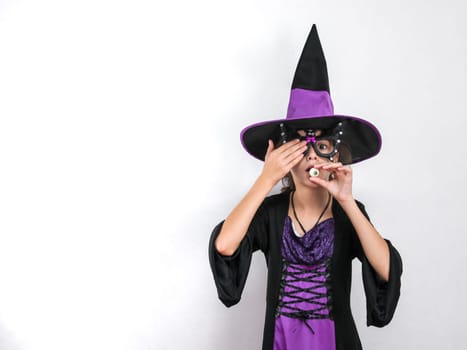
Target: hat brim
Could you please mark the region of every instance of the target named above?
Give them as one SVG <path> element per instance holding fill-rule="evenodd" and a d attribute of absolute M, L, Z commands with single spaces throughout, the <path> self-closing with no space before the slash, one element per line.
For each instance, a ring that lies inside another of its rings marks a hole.
<path fill-rule="evenodd" d="M 267 150 L 269 138 L 275 142 L 280 139 L 280 123 L 297 130 L 304 129 L 328 129 L 333 127 L 339 122 L 344 122 L 344 133 L 342 140 L 350 151 L 351 155 L 351 160 L 344 162 L 347 164 L 354 164 L 374 156 L 379 153 L 381 146 L 381 135 L 375 126 L 367 121 L 357 117 L 340 115 L 332 115 L 332 116 L 271 120 L 250 125 L 243 129 L 240 136 L 242 145 L 249 154 L 258 159 L 263 161 Z"/>

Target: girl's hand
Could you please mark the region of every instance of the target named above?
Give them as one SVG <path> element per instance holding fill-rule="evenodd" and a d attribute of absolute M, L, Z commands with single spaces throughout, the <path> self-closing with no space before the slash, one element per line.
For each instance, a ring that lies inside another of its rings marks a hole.
<path fill-rule="evenodd" d="M 353 200 L 352 187 L 352 170 L 350 166 L 344 166 L 341 162 L 333 163 L 323 162 L 325 163 L 319 163 L 314 165 L 314 169 L 315 168 L 319 170 L 321 169 L 330 172 L 332 177 L 328 180 L 323 179 L 319 177 L 309 177 L 310 181 L 319 185 L 327 189 L 336 200 L 341 203 L 345 202 L 349 200 Z"/>
<path fill-rule="evenodd" d="M 306 142 L 297 139 L 288 142 L 275 149 L 272 140 L 268 140 L 268 148 L 265 156 L 265 160 L 261 176 L 273 182 L 272 186 L 276 185 L 291 169 L 303 159 L 303 152 L 307 149 Z"/>

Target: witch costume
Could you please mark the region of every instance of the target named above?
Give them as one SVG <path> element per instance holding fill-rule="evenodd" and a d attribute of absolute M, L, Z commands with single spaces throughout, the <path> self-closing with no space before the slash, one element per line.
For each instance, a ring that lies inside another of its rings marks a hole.
<path fill-rule="evenodd" d="M 264 253 L 268 268 L 266 310 L 262 350 L 298 350 L 305 349 L 328 350 L 362 350 L 361 344 L 350 308 L 350 299 L 352 260 L 356 257 L 361 261 L 367 313 L 367 326 L 383 327 L 392 320 L 400 295 L 402 264 L 401 257 L 390 241 L 386 240 L 390 254 L 389 281 L 381 280 L 365 255 L 356 232 L 347 215 L 337 201 L 332 201 L 332 217 L 317 224 L 302 236 L 298 234 L 288 213 L 291 192 L 283 192 L 266 198 L 260 206 L 250 224 L 248 230 L 239 247 L 232 256 L 223 256 L 216 249 L 214 243 L 221 230 L 223 222 L 219 223 L 212 232 L 209 244 L 209 259 L 219 298 L 228 308 L 239 302 L 247 277 L 253 252 L 260 250 Z M 242 146 L 254 157 L 264 161 L 269 138 L 283 144 L 295 137 L 303 138 L 320 156 L 319 141 L 324 140 L 333 145 L 331 153 L 323 155 L 330 159 L 338 152 L 341 163 L 352 164 L 375 156 L 381 148 L 381 137 L 375 126 L 360 118 L 334 114 L 329 89 L 326 63 L 315 25 L 313 25 L 300 58 L 295 74 L 286 118 L 259 123 L 246 127 L 241 133 Z M 298 135 L 297 130 L 323 130 L 322 134 L 316 135 L 311 131 L 305 136 Z M 363 204 L 357 201 L 358 207 L 369 220 Z"/>

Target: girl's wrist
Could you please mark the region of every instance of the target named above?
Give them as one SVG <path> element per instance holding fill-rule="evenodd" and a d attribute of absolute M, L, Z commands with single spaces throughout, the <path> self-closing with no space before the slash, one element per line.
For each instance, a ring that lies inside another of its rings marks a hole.
<path fill-rule="evenodd" d="M 340 205 L 344 210 L 353 206 L 357 204 L 356 203 L 354 197 L 351 195 L 343 198 L 336 198 Z"/>
<path fill-rule="evenodd" d="M 258 186 L 268 193 L 271 191 L 278 181 L 276 181 L 273 179 L 272 179 L 263 173 L 258 177 L 258 178 L 255 183 L 256 186 Z"/>

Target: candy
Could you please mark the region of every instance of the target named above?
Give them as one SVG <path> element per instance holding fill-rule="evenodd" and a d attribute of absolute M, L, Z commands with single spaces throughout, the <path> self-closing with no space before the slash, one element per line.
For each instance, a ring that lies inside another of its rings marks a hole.
<path fill-rule="evenodd" d="M 315 177 L 319 176 L 319 170 L 314 168 L 311 168 L 309 171 L 309 173 L 311 177 Z"/>

